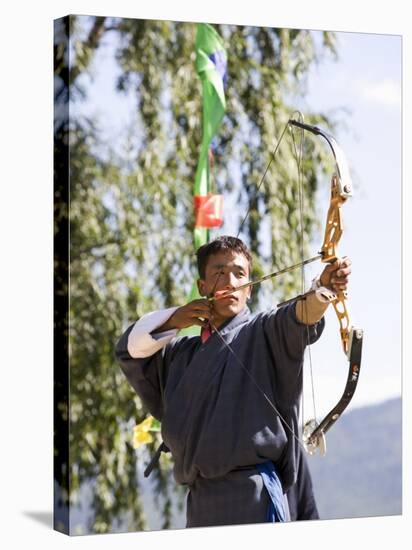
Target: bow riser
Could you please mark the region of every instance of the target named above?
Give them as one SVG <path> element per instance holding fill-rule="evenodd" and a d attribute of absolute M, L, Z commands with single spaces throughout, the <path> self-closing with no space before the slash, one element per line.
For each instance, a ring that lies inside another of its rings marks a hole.
<path fill-rule="evenodd" d="M 347 199 L 347 195 L 341 193 L 341 186 L 340 179 L 336 174 L 332 176 L 331 185 L 331 195 L 330 204 L 327 215 L 326 226 L 324 238 L 320 253 L 322 257 L 322 262 L 331 264 L 338 260 L 337 249 L 338 245 L 343 233 L 343 226 L 341 208 Z M 340 334 L 344 353 L 349 357 L 350 352 L 349 345 L 351 325 L 346 300 L 347 296 L 346 292 L 336 292 L 336 298 L 332 303 L 338 319 L 340 327 Z"/>
<path fill-rule="evenodd" d="M 345 353 L 349 360 L 350 354 L 351 326 L 349 313 L 346 300 L 346 292 L 339 292 L 336 299 L 332 303 L 338 319 L 340 327 L 340 334 L 344 353 Z"/>
<path fill-rule="evenodd" d="M 322 256 L 322 262 L 327 263 L 332 263 L 337 260 L 337 246 L 343 233 L 343 226 L 341 212 L 341 206 L 346 202 L 347 198 L 342 196 L 339 191 L 339 179 L 337 175 L 333 175 L 331 183 L 331 196 L 330 203 L 327 215 L 324 239 L 320 253 Z"/>

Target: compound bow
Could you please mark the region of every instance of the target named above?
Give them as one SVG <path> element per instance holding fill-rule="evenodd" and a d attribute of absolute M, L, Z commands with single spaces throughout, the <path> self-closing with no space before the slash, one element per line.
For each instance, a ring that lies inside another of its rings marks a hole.
<path fill-rule="evenodd" d="M 303 432 L 303 443 L 306 450 L 312 455 L 318 447 L 323 455 L 326 451 L 325 434 L 339 418 L 350 402 L 356 390 L 360 369 L 363 338 L 363 330 L 352 326 L 348 309 L 346 291 L 340 291 L 328 295 L 338 318 L 340 329 L 340 334 L 343 350 L 349 362 L 349 372 L 344 392 L 338 402 L 318 425 L 315 420 L 311 420 L 306 423 Z M 331 194 L 323 243 L 319 254 L 322 262 L 332 264 L 338 259 L 337 248 L 343 233 L 341 207 L 352 194 L 352 184 L 346 158 L 341 148 L 333 137 L 317 127 L 290 119 L 289 124 L 323 137 L 330 147 L 335 160 L 336 172 L 331 179 Z"/>
<path fill-rule="evenodd" d="M 330 203 L 327 215 L 323 244 L 318 255 L 281 270 L 273 272 L 230 291 L 212 294 L 211 300 L 222 298 L 245 287 L 254 285 L 312 262 L 319 259 L 324 263 L 332 264 L 338 259 L 337 248 L 343 233 L 341 207 L 352 194 L 352 184 L 345 155 L 335 139 L 330 135 L 319 128 L 290 118 L 283 132 L 272 155 L 272 161 L 278 149 L 287 127 L 294 126 L 323 137 L 330 147 L 335 160 L 336 172 L 331 179 L 331 194 Z M 319 424 L 314 419 L 306 422 L 302 433 L 303 446 L 309 454 L 314 454 L 318 448 L 323 455 L 326 451 L 325 434 L 339 418 L 350 402 L 356 390 L 360 370 L 363 336 L 363 330 L 352 326 L 348 309 L 346 292 L 340 291 L 327 293 L 327 297 L 332 304 L 338 318 L 340 329 L 340 334 L 343 350 L 349 362 L 349 373 L 344 391 L 339 401 Z M 224 339 L 217 328 L 213 328 L 244 370 L 252 377 L 247 369 L 237 356 L 233 349 Z M 282 418 L 277 408 L 259 386 L 252 380 L 275 411 Z M 293 300 L 305 299 L 308 293 L 304 293 L 279 305 L 281 306 Z M 268 170 L 268 166 L 257 189 L 258 191 Z M 238 236 L 248 215 L 249 211 L 243 220 L 239 230 Z M 294 437 L 296 437 L 290 426 L 282 419 Z"/>

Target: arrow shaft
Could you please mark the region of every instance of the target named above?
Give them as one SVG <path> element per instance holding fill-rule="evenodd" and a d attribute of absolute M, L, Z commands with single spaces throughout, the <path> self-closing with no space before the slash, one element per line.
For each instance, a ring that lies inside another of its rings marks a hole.
<path fill-rule="evenodd" d="M 310 258 L 293 265 L 274 272 L 268 274 L 260 278 L 241 285 L 237 287 L 232 290 L 229 290 L 217 298 L 213 297 L 209 298 L 210 301 L 212 301 L 225 298 L 230 295 L 236 292 L 245 288 L 254 286 L 263 282 L 271 278 L 274 278 L 282 274 L 286 273 L 303 266 L 318 260 L 322 258 L 321 254 Z"/>

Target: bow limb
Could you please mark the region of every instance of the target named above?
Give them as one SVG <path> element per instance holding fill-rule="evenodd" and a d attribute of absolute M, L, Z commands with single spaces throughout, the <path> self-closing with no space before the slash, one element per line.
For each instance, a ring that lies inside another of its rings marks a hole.
<path fill-rule="evenodd" d="M 352 328 L 349 349 L 349 371 L 344 391 L 339 401 L 323 419 L 319 424 L 312 420 L 305 424 L 303 436 L 303 444 L 306 450 L 310 454 L 315 454 L 316 450 L 320 448 L 321 454 L 325 454 L 326 450 L 325 437 L 326 433 L 338 419 L 349 404 L 355 392 L 358 382 L 361 363 L 362 346 L 363 338 L 363 331 L 360 329 L 353 330 Z"/>

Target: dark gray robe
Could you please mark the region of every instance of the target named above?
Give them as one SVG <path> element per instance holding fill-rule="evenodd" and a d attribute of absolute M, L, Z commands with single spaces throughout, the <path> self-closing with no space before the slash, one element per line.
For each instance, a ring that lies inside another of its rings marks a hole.
<path fill-rule="evenodd" d="M 252 316 L 247 308 L 219 328 L 221 334 L 253 377 L 253 382 L 215 332 L 203 345 L 199 337 L 177 337 L 150 358 L 132 359 L 127 350 L 128 336 L 133 326 L 129 327 L 120 339 L 116 348 L 116 356 L 127 378 L 140 397 L 148 411 L 162 422 L 162 436 L 174 459 L 174 475 L 177 483 L 189 485 L 187 508 L 187 526 L 221 525 L 266 522 L 269 499 L 255 465 L 270 460 L 274 462 L 285 493 L 295 483 L 298 466 L 298 443 L 290 430 L 298 437 L 299 402 L 302 390 L 302 371 L 304 347 L 318 339 L 324 327 L 324 319 L 312 327 L 299 323 L 295 315 L 295 304 L 291 303 L 285 307 Z M 255 382 L 275 405 L 283 420 L 276 413 L 258 389 Z"/>

